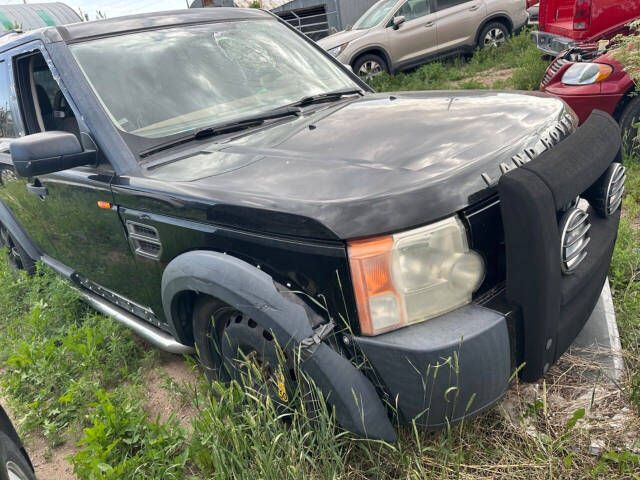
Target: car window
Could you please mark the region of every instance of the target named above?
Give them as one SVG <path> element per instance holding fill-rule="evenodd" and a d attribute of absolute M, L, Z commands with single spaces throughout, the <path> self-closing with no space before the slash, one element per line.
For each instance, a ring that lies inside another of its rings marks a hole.
<path fill-rule="evenodd" d="M 306 97 L 346 89 L 358 89 L 359 85 L 324 54 L 280 23 L 271 20 L 215 23 L 140 32 L 93 40 L 73 45 L 72 52 L 112 121 L 121 131 L 141 137 L 157 139 L 206 127 L 227 124 L 239 119 L 259 115 L 296 102 Z"/>
<path fill-rule="evenodd" d="M 397 0 L 381 0 L 375 4 L 368 10 L 357 20 L 352 28 L 354 30 L 358 30 L 371 28 L 380 24 L 386 17 L 395 5 L 398 3 Z"/>
<path fill-rule="evenodd" d="M 0 62 L 0 138 L 16 138 L 11 108 L 10 95 L 10 90 L 8 82 L 8 73 L 6 69 L 6 63 L 3 61 Z"/>
<path fill-rule="evenodd" d="M 437 0 L 438 10 L 441 10 L 453 7 L 460 4 L 467 3 L 472 0 Z"/>
<path fill-rule="evenodd" d="M 401 16 L 405 16 L 405 21 L 409 21 L 429 14 L 431 13 L 430 4 L 430 0 L 407 0 L 402 6 L 395 14 L 396 17 Z"/>
<path fill-rule="evenodd" d="M 16 70 L 19 78 L 23 78 L 23 82 L 18 82 L 17 89 L 25 120 L 25 127 L 27 134 L 31 134 L 46 131 L 66 131 L 79 137 L 79 126 L 74 113 L 66 99 L 59 85 L 41 53 L 33 53 L 20 58 L 16 62 Z"/>

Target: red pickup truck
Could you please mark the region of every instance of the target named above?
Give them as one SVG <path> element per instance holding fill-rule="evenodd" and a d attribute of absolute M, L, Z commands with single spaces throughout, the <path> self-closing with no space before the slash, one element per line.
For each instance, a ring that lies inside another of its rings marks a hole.
<path fill-rule="evenodd" d="M 640 0 L 541 0 L 539 7 L 539 31 L 532 32 L 532 41 L 541 50 L 554 56 L 574 45 L 606 38 L 610 38 L 624 30 L 626 24 L 640 16 Z"/>

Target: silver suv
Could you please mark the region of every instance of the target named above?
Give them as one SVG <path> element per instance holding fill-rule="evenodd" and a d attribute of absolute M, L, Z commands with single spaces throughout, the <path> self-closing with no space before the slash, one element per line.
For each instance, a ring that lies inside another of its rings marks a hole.
<path fill-rule="evenodd" d="M 354 71 L 362 77 L 367 78 L 382 72 L 394 73 L 440 57 L 473 51 L 477 47 L 497 46 L 505 41 L 508 35 L 524 26 L 528 19 L 525 0 L 380 0 L 361 16 L 351 29 L 334 34 L 319 41 L 319 45 L 345 64 L 351 65 Z"/>

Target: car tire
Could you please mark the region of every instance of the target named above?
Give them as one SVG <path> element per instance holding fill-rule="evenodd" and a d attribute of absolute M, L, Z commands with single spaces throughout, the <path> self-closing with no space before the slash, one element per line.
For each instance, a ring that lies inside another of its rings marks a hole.
<path fill-rule="evenodd" d="M 510 33 L 508 28 L 502 22 L 489 22 L 482 30 L 478 38 L 478 47 L 482 49 L 490 47 L 498 47 L 505 43 Z"/>
<path fill-rule="evenodd" d="M 366 82 L 373 77 L 383 73 L 389 73 L 389 69 L 384 59 L 378 55 L 372 54 L 367 54 L 358 58 L 352 65 L 353 72 Z"/>
<path fill-rule="evenodd" d="M 12 269 L 16 272 L 20 270 L 26 271 L 30 275 L 35 273 L 36 269 L 35 262 L 27 253 L 24 249 L 8 230 L 5 225 L 0 224 L 0 248 L 7 248 L 7 260 Z"/>
<path fill-rule="evenodd" d="M 37 480 L 31 466 L 18 446 L 4 433 L 0 431 L 0 480 Z"/>
<path fill-rule="evenodd" d="M 628 152 L 633 152 L 640 146 L 639 129 L 633 124 L 640 122 L 640 97 L 633 97 L 624 109 L 619 122 L 625 144 Z"/>
<path fill-rule="evenodd" d="M 201 362 L 209 380 L 227 382 L 235 380 L 263 396 L 269 396 L 280 414 L 284 414 L 289 409 L 288 405 L 295 392 L 295 374 L 292 361 L 284 356 L 283 352 L 278 349 L 276 340 L 270 332 L 236 309 L 211 297 L 202 296 L 198 298 L 194 307 L 193 320 L 194 341 Z M 252 377 L 247 370 L 247 366 L 254 367 L 252 373 L 260 372 L 263 378 L 256 378 L 254 383 L 247 385 L 245 379 Z"/>

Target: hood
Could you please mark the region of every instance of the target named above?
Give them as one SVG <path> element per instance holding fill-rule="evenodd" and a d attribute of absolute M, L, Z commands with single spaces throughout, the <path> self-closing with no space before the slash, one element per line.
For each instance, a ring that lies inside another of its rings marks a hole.
<path fill-rule="evenodd" d="M 455 213 L 475 202 L 479 192 L 491 193 L 490 188 L 505 170 L 518 166 L 518 158 L 534 157 L 575 129 L 576 117 L 561 100 L 538 93 L 532 94 L 462 91 L 367 95 L 359 99 L 325 106 L 314 114 L 293 119 L 223 142 L 206 144 L 164 159 L 148 169 L 147 176 L 170 184 L 180 196 L 198 197 L 219 205 L 255 208 L 299 216 L 321 224 L 340 239 L 370 236 L 419 226 Z"/>
<path fill-rule="evenodd" d="M 328 50 L 352 41 L 357 39 L 365 35 L 369 30 L 367 29 L 360 30 L 345 30 L 321 39 L 317 41 L 318 45 L 325 50 Z"/>

